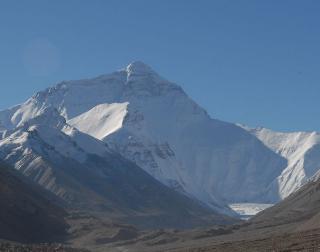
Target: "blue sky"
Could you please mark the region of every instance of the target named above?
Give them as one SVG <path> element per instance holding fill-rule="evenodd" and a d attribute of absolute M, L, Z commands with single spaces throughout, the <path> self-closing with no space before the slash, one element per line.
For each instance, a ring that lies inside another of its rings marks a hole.
<path fill-rule="evenodd" d="M 94 76 L 120 69 L 135 60 L 141 60 L 150 65 L 163 76 L 181 85 L 190 96 L 201 105 L 215 118 L 232 122 L 239 122 L 253 126 L 264 126 L 278 130 L 320 130 L 320 119 L 319 115 L 320 101 L 320 0 L 271 0 L 265 1 L 255 0 L 160 0 L 121 0 L 109 1 L 85 0 L 29 1 L 3 0 L 0 4 L 0 108 L 5 108 L 22 102 L 36 92 L 62 80 L 77 79 Z"/>

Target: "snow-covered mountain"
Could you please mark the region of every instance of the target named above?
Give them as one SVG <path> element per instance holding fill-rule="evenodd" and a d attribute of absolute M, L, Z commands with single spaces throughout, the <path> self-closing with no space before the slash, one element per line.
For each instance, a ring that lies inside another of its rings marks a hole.
<path fill-rule="evenodd" d="M 277 132 L 261 127 L 252 129 L 247 127 L 243 127 L 256 136 L 268 147 L 276 153 L 288 160 L 287 165 L 277 179 L 279 186 L 279 192 L 281 199 L 285 198 L 298 189 L 320 170 L 320 133 L 316 132 L 290 132 L 292 133 Z"/>
<path fill-rule="evenodd" d="M 48 107 L 53 107 L 65 118 L 68 124 L 82 132 L 106 143 L 111 150 L 118 153 L 137 164 L 155 178 L 163 183 L 203 202 L 214 208 L 226 202 L 275 202 L 279 200 L 278 178 L 286 166 L 286 160 L 267 147 L 258 139 L 239 126 L 210 118 L 206 111 L 188 97 L 181 87 L 162 78 L 148 66 L 141 62 L 134 62 L 122 70 L 95 78 L 75 81 L 65 81 L 38 93 L 22 104 L 0 112 L 0 128 L 4 137 L 9 133 L 5 132 L 21 127 L 29 120 L 39 115 Z M 71 156 L 79 154 L 68 152 Z"/>
<path fill-rule="evenodd" d="M 41 113 L 11 130 L 7 130 L 0 141 L 0 158 L 4 160 L 25 176 L 58 196 L 69 208 L 92 212 L 98 212 L 107 218 L 134 224 L 140 227 L 191 227 L 195 226 L 230 222 L 232 219 L 217 213 L 195 200 L 189 198 L 173 190 L 162 184 L 133 163 L 114 152 L 103 142 L 91 136 L 81 132 L 66 123 L 65 119 L 54 107 L 46 107 Z M 221 205 L 215 205 L 220 211 L 231 212 L 228 208 Z"/>

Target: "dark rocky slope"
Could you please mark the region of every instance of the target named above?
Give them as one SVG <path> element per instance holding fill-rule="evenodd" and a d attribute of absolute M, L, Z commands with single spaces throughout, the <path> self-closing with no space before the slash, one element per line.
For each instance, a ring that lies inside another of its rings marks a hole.
<path fill-rule="evenodd" d="M 320 228 L 320 178 L 314 177 L 310 182 L 305 185 L 299 190 L 291 195 L 287 198 L 278 204 L 271 208 L 267 209 L 256 216 L 250 221 L 251 225 L 261 228 L 264 227 L 273 227 L 278 229 L 282 227 L 289 231 L 302 230 L 307 230 L 311 229 Z"/>
<path fill-rule="evenodd" d="M 284 251 L 288 252 L 299 251 L 320 251 L 320 177 L 319 176 L 312 179 L 299 190 L 278 204 L 260 213 L 246 223 L 222 228 L 212 228 L 212 230 L 201 229 L 178 232 L 165 231 L 147 239 L 144 237 L 134 240 L 126 244 L 130 251 L 147 251 L 197 252 L 237 252 Z M 119 244 L 114 245 L 119 247 Z"/>
<path fill-rule="evenodd" d="M 4 163 L 0 162 L 0 237 L 2 239 L 29 243 L 38 242 L 48 242 L 62 237 L 65 233 L 67 226 L 64 220 L 65 212 L 59 207 L 52 203 L 44 196 L 39 191 L 37 187 L 21 178 L 11 169 L 7 167 Z"/>

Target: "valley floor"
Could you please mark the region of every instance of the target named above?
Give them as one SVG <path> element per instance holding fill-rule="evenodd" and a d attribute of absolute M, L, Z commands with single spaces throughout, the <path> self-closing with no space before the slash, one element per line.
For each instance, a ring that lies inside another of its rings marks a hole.
<path fill-rule="evenodd" d="M 295 233 L 291 234 L 287 234 L 279 236 L 271 236 L 257 239 L 249 240 L 244 240 L 225 242 L 214 244 L 210 244 L 210 241 L 200 246 L 191 248 L 171 249 L 165 250 L 172 252 L 299 252 L 316 252 L 320 251 L 320 230 L 311 230 L 311 231 Z"/>
<path fill-rule="evenodd" d="M 320 228 L 310 230 L 298 231 L 292 231 L 293 225 L 269 226 L 259 227 L 255 225 L 251 226 L 246 222 L 242 222 L 229 227 L 221 227 L 203 228 L 188 230 L 177 230 L 173 229 L 159 230 L 139 231 L 131 226 L 121 225 L 102 221 L 94 217 L 78 215 L 78 218 L 73 218 L 68 221 L 72 228 L 65 244 L 50 244 L 24 245 L 16 243 L 0 242 L 0 252 L 216 252 L 316 252 L 320 251 Z M 297 222 L 294 227 L 301 225 Z"/>
<path fill-rule="evenodd" d="M 285 232 L 284 230 L 269 228 L 246 230 L 246 227 L 243 227 L 238 230 L 221 229 L 220 231 L 212 229 L 210 230 L 199 230 L 176 232 L 159 232 L 152 235 L 145 236 L 133 241 L 124 242 L 113 245 L 107 249 L 96 251 L 115 251 L 138 252 L 299 252 L 316 252 L 320 251 L 320 229 L 315 229 L 306 231 L 292 232 Z"/>
<path fill-rule="evenodd" d="M 0 252 L 90 252 L 82 249 L 78 249 L 66 247 L 60 244 L 43 244 L 27 245 L 12 243 L 6 242 L 2 242 L 4 243 L 0 243 Z"/>
<path fill-rule="evenodd" d="M 186 246 L 182 248 L 182 244 L 176 246 L 159 246 L 161 247 L 153 246 L 134 246 L 132 248 L 125 246 L 108 247 L 91 250 L 94 251 L 106 251 L 145 252 L 149 251 L 158 252 L 316 252 L 320 251 L 320 229 L 278 236 L 271 236 L 262 238 L 242 240 L 226 241 L 217 241 L 215 238 L 195 241 L 188 241 Z M 91 252 L 88 250 L 78 249 L 66 247 L 58 244 L 52 245 L 47 244 L 33 245 L 25 245 L 6 243 L 0 243 L 0 252 Z"/>

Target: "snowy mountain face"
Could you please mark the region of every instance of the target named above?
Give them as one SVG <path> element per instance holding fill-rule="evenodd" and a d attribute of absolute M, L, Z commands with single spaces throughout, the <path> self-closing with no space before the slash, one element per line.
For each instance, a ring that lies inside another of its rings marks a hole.
<path fill-rule="evenodd" d="M 282 199 L 288 196 L 297 190 L 320 170 L 320 133 L 314 132 L 299 132 L 287 133 L 277 132 L 264 128 L 257 128 L 255 129 L 245 128 L 250 132 L 261 140 L 265 145 L 276 153 L 287 159 L 287 165 L 277 179 L 277 182 L 279 186 L 279 194 Z"/>
<path fill-rule="evenodd" d="M 109 156 L 109 151 L 106 145 L 91 137 L 80 132 L 65 123 L 65 119 L 53 108 L 46 108 L 37 116 L 22 124 L 15 129 L 6 131 L 3 137 L 0 141 L 0 158 L 11 164 L 19 171 L 39 184 L 62 198 L 67 199 L 71 195 L 74 190 L 64 185 L 71 185 L 73 184 L 63 170 L 55 168 L 55 165 L 66 162 L 66 160 L 73 160 L 69 162 L 77 163 L 80 166 L 86 162 L 91 155 Z"/>
<path fill-rule="evenodd" d="M 55 108 L 71 127 L 75 128 L 97 140 L 103 141 L 113 151 L 132 161 L 162 183 L 201 201 L 214 208 L 221 210 L 221 204 L 237 202 L 249 202 L 272 203 L 279 200 L 279 190 L 278 179 L 286 165 L 286 160 L 271 150 L 255 137 L 239 126 L 210 118 L 206 111 L 189 98 L 179 86 L 162 78 L 149 67 L 140 62 L 134 62 L 124 69 L 110 74 L 91 79 L 64 82 L 40 92 L 22 104 L 0 112 L 0 128 L 4 137 L 11 131 L 18 128 L 50 107 Z M 78 153 L 67 152 L 71 156 L 78 156 Z M 63 129 L 65 134 L 72 134 L 67 129 Z M 81 161 L 81 154 L 76 160 Z M 103 156 L 103 151 L 97 155 Z M 0 149 L 5 147 L 5 142 Z"/>
<path fill-rule="evenodd" d="M 13 165 L 15 169 L 27 177 L 58 196 L 68 207 L 101 214 L 107 218 L 133 224 L 143 228 L 177 227 L 182 228 L 209 224 L 207 223 L 221 224 L 235 221 L 230 218 L 217 213 L 206 207 L 198 201 L 191 199 L 165 186 L 134 164 L 113 151 L 102 141 L 81 132 L 66 123 L 65 118 L 61 116 L 55 108 L 48 107 L 36 116 L 21 124 L 12 130 L 7 130 L 0 142 L 0 158 Z M 219 206 L 222 212 L 225 207 Z M 228 211 L 227 206 L 224 211 Z"/>

